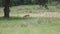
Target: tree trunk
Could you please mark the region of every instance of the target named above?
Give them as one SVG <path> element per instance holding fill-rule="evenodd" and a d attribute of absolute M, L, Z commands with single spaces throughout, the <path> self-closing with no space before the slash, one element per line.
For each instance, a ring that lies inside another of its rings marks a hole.
<path fill-rule="evenodd" d="M 4 18 L 9 18 L 10 9 L 9 8 L 10 0 L 5 0 L 4 11 Z"/>

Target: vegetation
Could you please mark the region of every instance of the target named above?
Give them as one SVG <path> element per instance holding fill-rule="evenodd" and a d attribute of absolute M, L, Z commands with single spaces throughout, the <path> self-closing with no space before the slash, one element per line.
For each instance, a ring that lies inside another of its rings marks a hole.
<path fill-rule="evenodd" d="M 60 18 L 46 18 L 42 17 L 38 18 L 24 18 L 16 17 L 12 17 L 8 19 L 3 19 L 1 16 L 0 19 L 0 34 L 60 34 Z"/>
<path fill-rule="evenodd" d="M 38 4 L 40 2 L 37 0 L 11 0 L 11 5 L 15 6 L 20 5 L 31 5 Z M 50 3 L 52 6 L 52 3 L 57 2 L 58 5 L 60 2 L 60 0 L 47 0 L 49 5 Z M 0 6 L 3 6 L 4 3 L 2 2 L 5 0 L 0 0 Z M 56 5 L 56 4 L 55 3 L 55 5 Z"/>
<path fill-rule="evenodd" d="M 50 0 L 37 0 L 37 2 L 36 2 L 36 0 L 0 0 L 1 2 L 0 3 L 1 3 L 1 6 L 4 6 L 4 18 L 8 18 L 10 13 L 10 8 L 8 8 L 14 4 L 15 7 L 16 5 L 24 5 L 24 4 L 26 5 L 26 4 L 29 4 L 30 5 L 30 4 L 36 4 L 37 3 L 38 4 L 41 5 L 42 7 L 45 7 L 46 9 L 49 9 L 47 5 L 50 2 Z M 35 1 L 36 3 L 32 2 Z M 53 0 L 52 0 L 53 1 Z M 59 0 L 58 1 L 59 1 Z M 55 2 L 56 2 L 56 1 Z M 58 4 L 59 4 L 59 3 Z"/>
<path fill-rule="evenodd" d="M 4 0 L 3 1 L 1 0 L 1 3 L 3 3 L 3 6 L 4 6 L 4 18 L 9 18 L 10 8 L 9 8 L 11 3 L 12 3 L 12 0 Z M 38 0 L 40 5 L 45 6 L 45 8 L 48 8 L 46 4 L 47 3 L 47 0 L 44 0 L 43 1 L 41 0 L 41 1 Z M 21 2 L 17 3 L 17 4 L 24 4 L 25 1 L 24 0 L 19 0 Z M 28 0 L 28 1 L 26 0 L 27 2 L 30 2 L 28 4 L 32 2 L 31 0 Z M 16 1 L 16 0 L 15 0 Z M 16 4 L 16 3 L 15 4 Z"/>
<path fill-rule="evenodd" d="M 60 0 L 0 0 L 0 34 L 60 34 Z M 13 7 L 12 8 L 12 6 L 13 6 Z"/>

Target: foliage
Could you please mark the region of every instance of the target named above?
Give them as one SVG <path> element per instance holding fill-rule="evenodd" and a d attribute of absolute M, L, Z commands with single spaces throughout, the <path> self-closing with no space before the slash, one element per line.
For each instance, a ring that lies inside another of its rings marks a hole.
<path fill-rule="evenodd" d="M 29 5 L 34 4 L 38 4 L 40 2 L 37 0 L 11 0 L 11 4 L 10 2 L 11 6 L 23 5 Z M 53 3 L 53 1 L 55 2 L 58 1 L 57 5 L 59 2 L 60 4 L 60 0 L 53 0 L 48 0 L 48 3 Z M 0 6 L 3 6 L 4 4 L 4 0 L 0 0 Z"/>

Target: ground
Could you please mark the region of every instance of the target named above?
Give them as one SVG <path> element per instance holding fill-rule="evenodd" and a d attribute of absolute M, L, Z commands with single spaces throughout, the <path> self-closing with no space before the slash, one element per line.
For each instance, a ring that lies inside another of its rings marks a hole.
<path fill-rule="evenodd" d="M 58 8 L 55 6 L 49 6 L 49 9 L 48 10 L 44 8 L 39 8 L 39 6 L 37 5 L 33 5 L 29 6 L 31 5 L 27 6 L 26 5 L 24 6 L 19 6 L 11 7 L 10 18 L 6 19 L 2 17 L 3 15 L 3 8 L 4 7 L 0 8 L 0 34 L 60 34 L 60 8 Z M 31 15 L 27 17 L 23 17 L 26 15 Z"/>

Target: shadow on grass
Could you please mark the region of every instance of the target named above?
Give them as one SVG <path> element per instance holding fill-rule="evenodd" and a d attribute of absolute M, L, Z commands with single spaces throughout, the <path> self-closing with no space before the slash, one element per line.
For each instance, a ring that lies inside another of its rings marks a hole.
<path fill-rule="evenodd" d="M 21 20 L 30 19 L 34 19 L 34 17 L 12 17 L 8 18 L 0 17 L 0 20 Z"/>
<path fill-rule="evenodd" d="M 0 20 L 26 20 L 30 19 L 28 20 L 33 19 L 38 19 L 36 18 L 46 20 L 46 19 L 50 20 L 50 19 L 54 20 L 58 19 L 57 20 L 59 19 L 60 21 L 60 18 L 56 18 L 50 17 L 12 17 L 8 18 L 0 17 Z"/>

